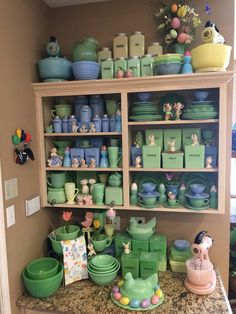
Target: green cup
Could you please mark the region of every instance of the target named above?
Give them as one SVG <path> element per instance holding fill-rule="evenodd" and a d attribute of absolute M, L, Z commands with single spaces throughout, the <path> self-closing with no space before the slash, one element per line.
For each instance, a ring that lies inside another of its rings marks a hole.
<path fill-rule="evenodd" d="M 208 205 L 209 203 L 209 199 L 193 198 L 189 198 L 189 201 L 192 206 L 197 208 L 201 208 Z"/>
<path fill-rule="evenodd" d="M 93 199 L 96 205 L 104 205 L 104 201 L 103 203 L 104 198 L 105 184 L 101 183 L 96 183 L 93 185 L 93 189 L 92 196 L 93 194 Z"/>
<path fill-rule="evenodd" d="M 91 241 L 96 252 L 102 252 L 103 250 L 111 245 L 112 240 L 105 235 L 104 234 L 100 234 L 98 239 L 96 239 L 96 240 L 92 238 Z"/>
<path fill-rule="evenodd" d="M 168 199 L 168 205 L 173 206 L 175 206 L 179 204 L 179 200 L 175 199 Z"/>
<path fill-rule="evenodd" d="M 141 198 L 140 196 L 139 200 L 139 204 L 140 203 L 145 206 L 151 206 L 155 204 L 157 199 L 157 197 L 155 196 L 153 197 L 145 197 Z"/>
<path fill-rule="evenodd" d="M 66 172 L 50 172 L 50 174 L 48 174 L 48 178 L 47 182 L 49 186 L 56 188 L 63 188 L 66 182 Z"/>
<path fill-rule="evenodd" d="M 51 110 L 51 114 L 54 119 L 55 116 L 59 116 L 62 120 L 65 116 L 70 116 L 72 112 L 72 105 L 70 104 L 57 104 L 56 106 L 55 104 L 55 109 Z"/>
<path fill-rule="evenodd" d="M 110 165 L 111 168 L 115 168 L 117 167 L 120 160 L 122 156 L 120 150 L 120 148 L 118 147 L 108 147 L 108 157 Z"/>

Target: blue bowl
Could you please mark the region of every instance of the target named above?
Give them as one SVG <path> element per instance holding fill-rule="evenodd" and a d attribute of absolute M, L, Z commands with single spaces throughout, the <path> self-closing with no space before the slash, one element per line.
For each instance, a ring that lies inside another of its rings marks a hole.
<path fill-rule="evenodd" d="M 180 62 L 167 62 L 169 63 L 165 63 L 155 64 L 154 67 L 154 71 L 155 75 L 162 75 L 179 74 L 180 72 L 182 67 L 182 63 Z"/>
<path fill-rule="evenodd" d="M 40 78 L 45 81 L 62 80 L 68 80 L 72 78 L 72 63 L 69 61 L 63 58 L 55 57 L 47 57 L 49 58 L 40 59 L 38 62 L 38 66 Z"/>
<path fill-rule="evenodd" d="M 186 240 L 182 239 L 178 239 L 174 241 L 174 246 L 177 250 L 182 251 L 184 251 L 190 248 L 190 243 Z"/>
<path fill-rule="evenodd" d="M 97 79 L 99 75 L 100 69 L 100 64 L 96 62 L 88 61 L 77 61 L 72 64 L 72 69 L 76 80 L 90 80 Z"/>
<path fill-rule="evenodd" d="M 201 90 L 203 91 L 198 91 L 194 92 L 194 94 L 197 100 L 200 101 L 204 101 L 207 97 L 209 95 L 209 91 L 207 91 Z"/>
<path fill-rule="evenodd" d="M 149 92 L 139 92 L 141 93 L 137 93 L 137 96 L 139 100 L 144 102 L 149 100 L 151 96 L 151 93 Z"/>

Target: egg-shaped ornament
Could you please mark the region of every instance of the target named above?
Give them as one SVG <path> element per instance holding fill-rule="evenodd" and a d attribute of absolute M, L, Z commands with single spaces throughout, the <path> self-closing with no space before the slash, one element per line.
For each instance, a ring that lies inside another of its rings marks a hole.
<path fill-rule="evenodd" d="M 121 297 L 120 301 L 119 299 L 120 304 L 124 305 L 128 305 L 130 302 L 129 298 L 125 296 Z"/>
<path fill-rule="evenodd" d="M 21 141 L 21 142 L 25 141 L 26 137 L 26 134 L 24 130 L 22 128 Z"/>
<path fill-rule="evenodd" d="M 158 304 L 160 298 L 158 297 L 160 296 L 154 295 L 153 295 L 151 299 L 151 303 L 154 305 Z"/>
<path fill-rule="evenodd" d="M 170 32 L 170 34 L 171 38 L 176 39 L 178 35 L 177 31 L 175 29 L 171 29 Z"/>
<path fill-rule="evenodd" d="M 161 289 L 157 289 L 159 290 L 156 290 L 156 295 L 160 298 L 164 297 L 163 296 L 163 293 Z"/>
<path fill-rule="evenodd" d="M 130 307 L 134 308 L 138 308 L 140 305 L 140 301 L 136 299 L 135 299 L 131 300 L 131 301 L 129 305 Z"/>
<path fill-rule="evenodd" d="M 171 22 L 171 27 L 174 29 L 178 29 L 180 27 L 180 23 L 181 23 L 179 18 L 175 17 L 174 17 Z"/>
<path fill-rule="evenodd" d="M 171 6 L 171 11 L 172 13 L 176 13 L 178 10 L 178 5 L 175 3 L 174 2 Z"/>
<path fill-rule="evenodd" d="M 20 138 L 15 134 L 11 136 L 12 142 L 15 146 L 16 145 L 20 143 Z"/>
<path fill-rule="evenodd" d="M 15 132 L 15 134 L 19 137 L 17 138 L 21 139 L 22 131 L 20 128 L 17 128 Z"/>
<path fill-rule="evenodd" d="M 25 139 L 25 143 L 29 143 L 32 139 L 32 137 L 30 133 L 28 132 L 26 132 L 25 135 L 26 135 Z"/>
<path fill-rule="evenodd" d="M 113 293 L 118 292 L 120 291 L 118 286 L 114 286 L 112 289 L 112 291 Z"/>
<path fill-rule="evenodd" d="M 149 299 L 146 299 L 142 300 L 142 301 L 140 305 L 142 308 L 148 308 L 150 305 L 150 300 Z"/>
<path fill-rule="evenodd" d="M 119 287 L 123 286 L 124 282 L 124 280 L 120 280 L 118 283 L 118 287 L 121 288 Z"/>
<path fill-rule="evenodd" d="M 187 37 L 186 33 L 183 32 L 179 34 L 177 38 L 177 42 L 181 44 L 184 44 L 186 42 L 187 38 Z"/>
<path fill-rule="evenodd" d="M 119 292 L 115 292 L 113 295 L 114 299 L 117 301 L 119 301 L 122 297 L 121 293 Z"/>

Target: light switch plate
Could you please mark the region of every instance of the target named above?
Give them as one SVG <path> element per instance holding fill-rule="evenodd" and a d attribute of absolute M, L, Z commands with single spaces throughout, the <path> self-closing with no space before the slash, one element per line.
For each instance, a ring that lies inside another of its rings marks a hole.
<path fill-rule="evenodd" d="M 30 216 L 34 214 L 35 213 L 40 210 L 40 198 L 41 197 L 37 196 L 29 200 L 26 200 L 25 202 L 26 212 L 26 216 Z"/>
<path fill-rule="evenodd" d="M 17 178 L 11 178 L 13 179 L 6 180 L 4 181 L 5 189 L 5 200 L 9 200 L 13 198 L 18 196 L 18 187 Z"/>
<path fill-rule="evenodd" d="M 15 224 L 15 210 L 14 205 L 12 205 L 6 208 L 6 210 L 7 227 L 8 228 L 13 225 Z"/>

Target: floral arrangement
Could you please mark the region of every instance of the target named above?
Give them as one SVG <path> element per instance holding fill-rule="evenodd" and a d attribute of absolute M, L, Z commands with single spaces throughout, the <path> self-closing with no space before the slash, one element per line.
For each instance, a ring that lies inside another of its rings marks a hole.
<path fill-rule="evenodd" d="M 176 3 L 172 3 L 170 6 L 162 4 L 162 6 L 158 12 L 153 15 L 158 21 L 158 25 L 157 30 L 164 33 L 164 44 L 168 47 L 177 43 L 182 44 L 189 44 L 193 41 L 194 37 L 195 29 L 202 23 L 198 15 L 193 8 L 189 7 L 191 6 Z"/>
<path fill-rule="evenodd" d="M 93 222 L 94 232 L 93 239 L 95 240 L 99 240 L 99 236 L 101 231 L 101 227 L 100 220 L 98 219 L 94 219 Z"/>
<path fill-rule="evenodd" d="M 72 211 L 68 212 L 70 211 L 63 211 L 63 213 L 62 218 L 65 223 L 65 228 L 67 233 L 69 233 L 69 222 L 71 219 L 72 215 Z"/>
<path fill-rule="evenodd" d="M 166 172 L 165 174 L 164 172 L 164 177 L 166 182 L 164 183 L 167 184 L 171 185 L 174 184 L 179 184 L 179 174 L 171 172 Z"/>

